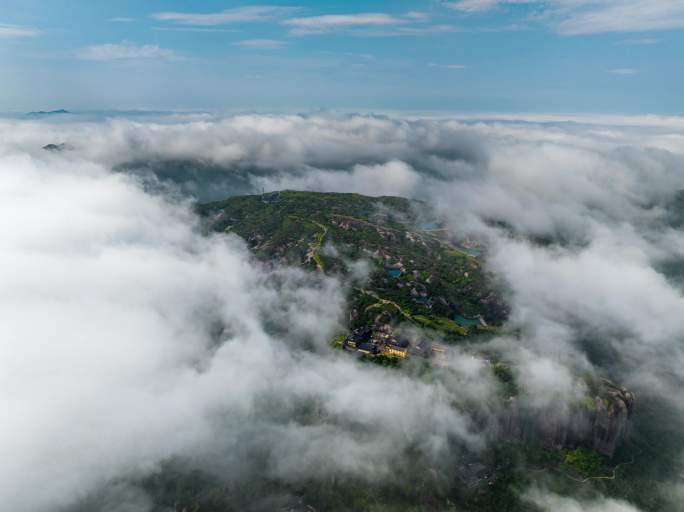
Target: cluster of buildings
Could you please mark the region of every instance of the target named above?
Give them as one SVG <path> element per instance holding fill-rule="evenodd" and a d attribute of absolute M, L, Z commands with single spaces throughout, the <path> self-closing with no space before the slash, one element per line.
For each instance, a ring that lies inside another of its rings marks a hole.
<path fill-rule="evenodd" d="M 366 326 L 353 330 L 345 340 L 342 349 L 368 356 L 375 356 L 382 355 L 404 359 L 411 355 L 439 360 L 445 359 L 447 350 L 446 346 L 423 339 L 418 342 L 412 342 L 407 338 L 393 334 L 391 327 L 387 325 L 375 330 L 370 327 Z"/>
<path fill-rule="evenodd" d="M 343 346 L 345 350 L 357 352 L 361 354 L 374 356 L 379 355 L 385 355 L 403 358 L 407 357 L 410 344 L 407 339 L 399 339 L 383 331 L 375 331 L 367 326 L 355 329 L 345 340 Z"/>

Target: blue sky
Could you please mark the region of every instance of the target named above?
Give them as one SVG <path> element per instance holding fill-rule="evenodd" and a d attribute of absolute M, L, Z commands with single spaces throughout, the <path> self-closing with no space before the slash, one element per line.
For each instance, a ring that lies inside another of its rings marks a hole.
<path fill-rule="evenodd" d="M 0 111 L 64 108 L 75 110 L 122 109 L 185 109 L 294 111 L 311 109 L 516 112 L 684 113 L 684 0 L 365 0 L 274 0 L 263 2 L 219 0 L 0 0 Z"/>

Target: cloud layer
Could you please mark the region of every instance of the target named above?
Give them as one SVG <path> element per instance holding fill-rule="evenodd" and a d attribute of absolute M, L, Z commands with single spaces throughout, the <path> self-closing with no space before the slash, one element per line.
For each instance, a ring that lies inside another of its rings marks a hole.
<path fill-rule="evenodd" d="M 0 477 L 0 492 L 7 506 L 36 512 L 70 504 L 108 484 L 155 473 L 164 461 L 200 453 L 219 453 L 224 475 L 260 473 L 284 482 L 354 474 L 389 475 L 406 464 L 396 447 L 417 447 L 420 457 L 437 465 L 453 462 L 465 445 L 478 450 L 488 438 L 456 404 L 482 403 L 481 414 L 491 414 L 492 380 L 480 363 L 457 351 L 450 371 L 429 382 L 411 375 L 360 366 L 325 349 L 326 338 L 339 326 L 345 283 L 285 269 L 268 270 L 253 262 L 239 240 L 201 236 L 186 196 L 207 200 L 241 192 L 287 188 L 399 195 L 427 200 L 458 235 L 474 235 L 488 242 L 487 264 L 510 290 L 512 336 L 498 337 L 489 343 L 513 362 L 523 396 L 533 406 L 582 395 L 580 375 L 610 376 L 646 397 L 660 397 L 678 424 L 684 417 L 684 403 L 678 393 L 683 381 L 684 298 L 676 280 L 662 270 L 664 263 L 684 261 L 684 234 L 669 224 L 669 208 L 684 183 L 684 123 L 678 118 L 532 119 L 514 122 L 367 116 L 215 116 L 190 114 L 133 120 L 0 121 L 1 248 L 0 397 L 9 418 L 0 428 L 0 445 L 17 469 Z M 587 503 L 540 492 L 530 500 L 551 510 L 632 510 L 631 505 L 613 499 Z M 65 142 L 69 150 L 45 152 L 42 145 Z"/>
<path fill-rule="evenodd" d="M 370 480 L 391 476 L 402 464 L 397 446 L 410 445 L 434 464 L 452 455 L 453 442 L 482 447 L 483 439 L 475 433 L 468 417 L 451 406 L 459 397 L 449 381 L 428 383 L 382 369 L 362 367 L 350 359 L 330 352 L 326 345 L 343 312 L 341 283 L 290 269 L 266 270 L 251 259 L 239 239 L 202 236 L 188 205 L 147 194 L 135 179 L 74 155 L 30 155 L 4 146 L 0 158 L 2 201 L 1 275 L 0 370 L 3 385 L 0 397 L 7 419 L 0 429 L 0 445 L 14 468 L 0 477 L 0 495 L 7 507 L 31 511 L 56 510 L 118 483 L 152 474 L 168 459 L 210 454 L 227 479 L 237 481 L 257 475 L 287 481 L 363 475 Z M 316 409 L 313 419 L 302 411 Z"/>

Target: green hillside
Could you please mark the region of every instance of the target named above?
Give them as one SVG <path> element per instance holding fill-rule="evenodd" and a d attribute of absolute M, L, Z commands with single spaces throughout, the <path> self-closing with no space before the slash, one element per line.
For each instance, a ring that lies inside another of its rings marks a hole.
<path fill-rule="evenodd" d="M 493 278 L 483 270 L 479 256 L 483 250 L 472 243 L 450 237 L 445 230 L 440 230 L 431 215 L 429 205 L 397 197 L 370 197 L 354 194 L 285 191 L 267 194 L 233 197 L 226 200 L 197 206 L 199 213 L 206 218 L 211 230 L 234 233 L 245 239 L 252 250 L 261 259 L 299 265 L 310 270 L 343 275 L 348 275 L 358 268 L 358 261 L 368 262 L 369 277 L 354 288 L 349 299 L 350 329 L 370 325 L 411 323 L 437 331 L 444 337 L 451 340 L 477 332 L 487 331 L 502 323 L 506 316 L 506 307 L 493 283 Z"/>

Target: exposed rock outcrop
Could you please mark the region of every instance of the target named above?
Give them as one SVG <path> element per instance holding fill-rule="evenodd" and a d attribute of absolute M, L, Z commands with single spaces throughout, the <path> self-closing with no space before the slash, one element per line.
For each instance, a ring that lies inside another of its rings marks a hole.
<path fill-rule="evenodd" d="M 602 387 L 604 397 L 596 396 L 594 400 L 595 409 L 592 433 L 592 440 L 593 448 L 606 455 L 612 456 L 616 448 L 629 432 L 629 420 L 634 408 L 635 396 L 624 387 L 619 387 L 608 381 L 604 381 Z"/>
<path fill-rule="evenodd" d="M 604 379 L 595 394 L 573 404 L 553 403 L 541 409 L 536 409 L 514 397 L 510 399 L 506 409 L 499 419 L 499 437 L 507 441 L 534 442 L 550 449 L 570 448 L 582 445 L 591 447 L 608 457 L 612 457 L 618 445 L 629 434 L 629 420 L 634 409 L 635 397 L 631 392 Z"/>
<path fill-rule="evenodd" d="M 55 144 L 51 143 L 44 146 L 41 148 L 44 150 L 52 152 L 59 152 L 64 151 L 70 149 L 70 147 L 65 143 Z"/>

